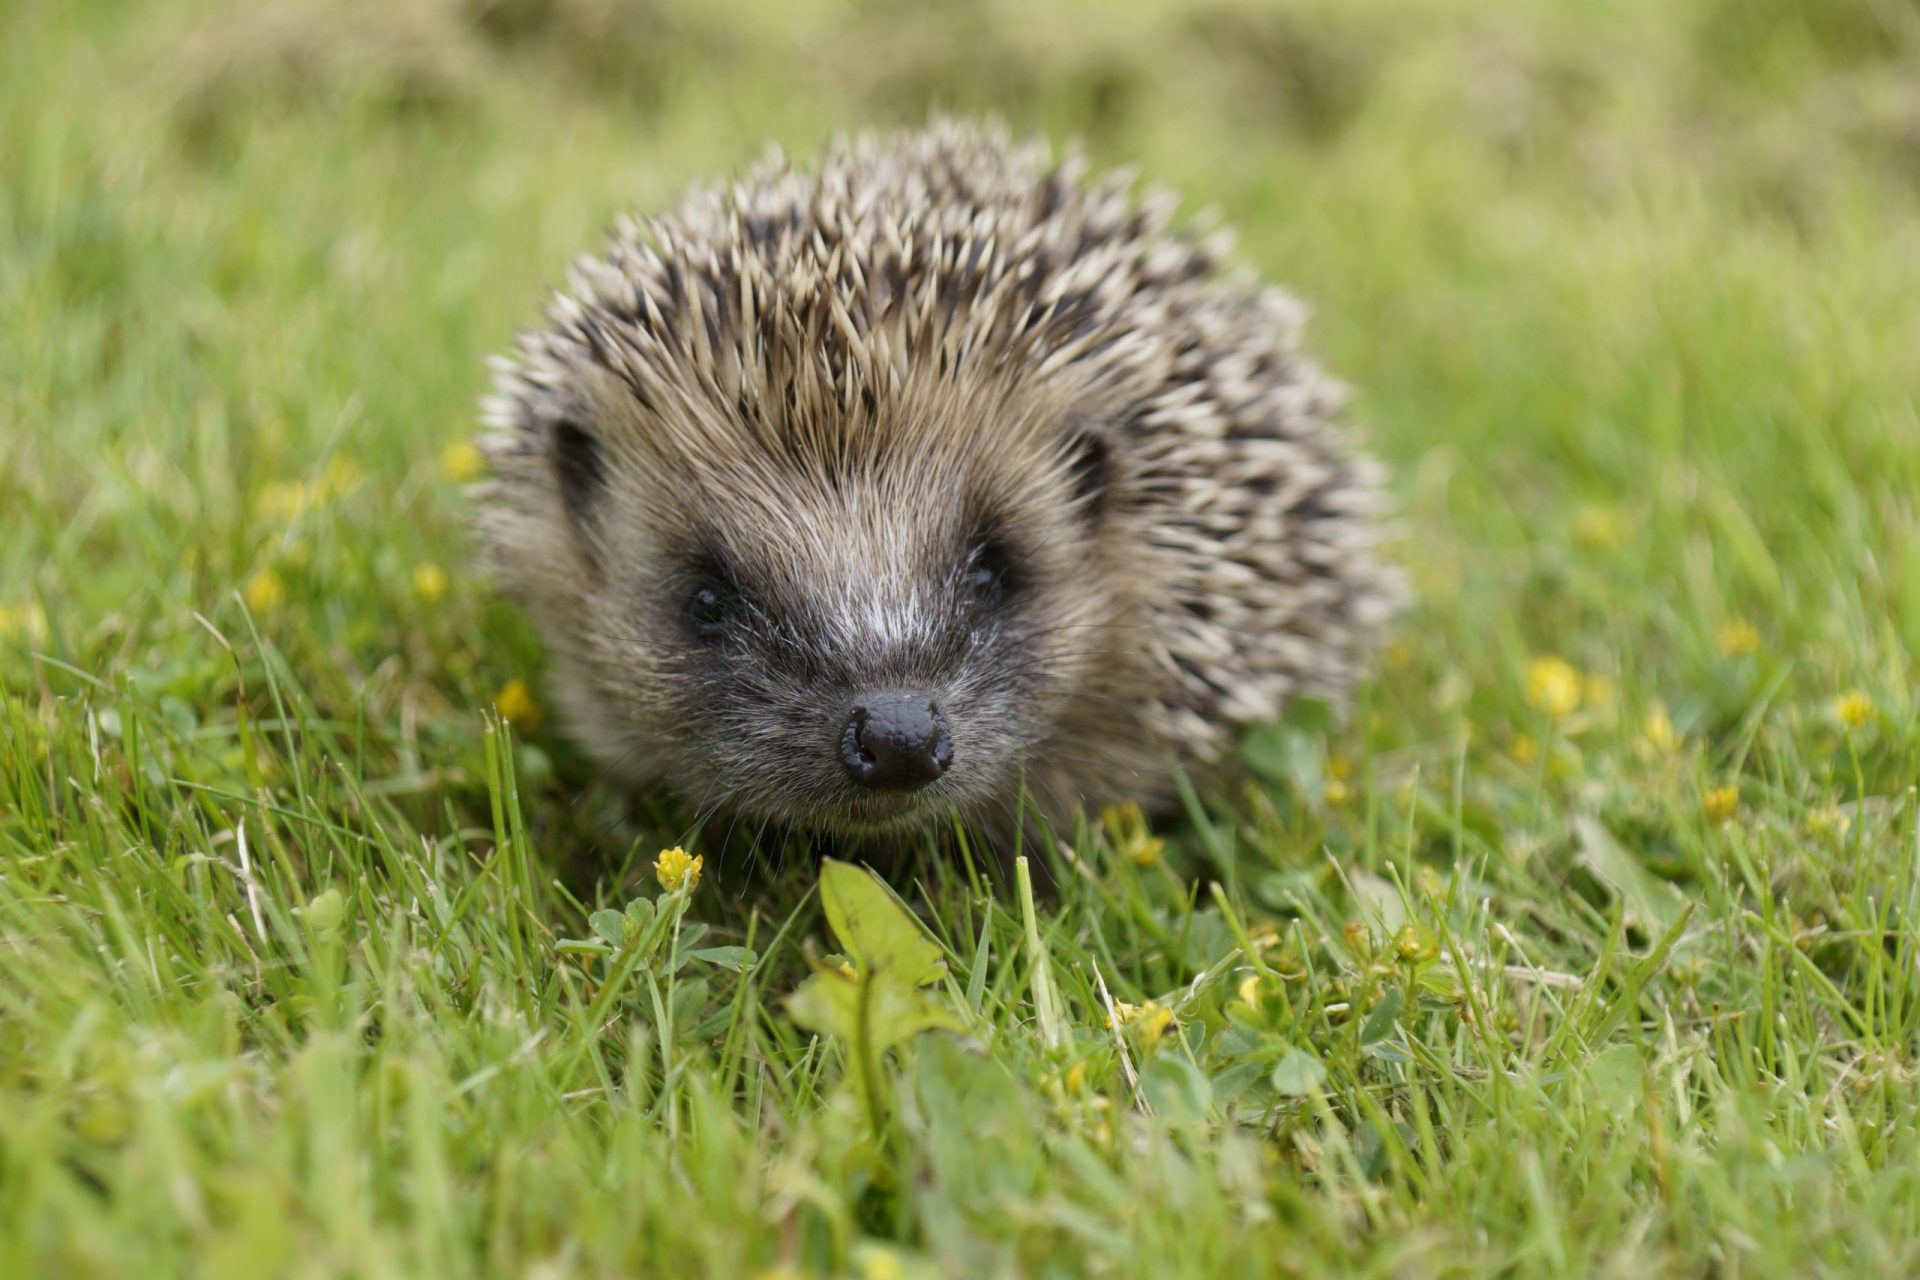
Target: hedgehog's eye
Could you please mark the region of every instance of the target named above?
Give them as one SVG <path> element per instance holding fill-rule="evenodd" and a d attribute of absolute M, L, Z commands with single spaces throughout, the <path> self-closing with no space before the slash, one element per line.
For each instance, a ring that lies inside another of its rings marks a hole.
<path fill-rule="evenodd" d="M 705 640 L 719 639 L 739 614 L 739 599 L 737 594 L 724 584 L 704 579 L 692 588 L 685 599 L 684 612 L 696 635 Z"/>
<path fill-rule="evenodd" d="M 1009 558 L 1003 545 L 994 539 L 983 539 L 974 546 L 961 572 L 959 583 L 961 591 L 970 603 L 981 609 L 991 609 L 1001 604 L 1009 594 L 1011 579 Z"/>

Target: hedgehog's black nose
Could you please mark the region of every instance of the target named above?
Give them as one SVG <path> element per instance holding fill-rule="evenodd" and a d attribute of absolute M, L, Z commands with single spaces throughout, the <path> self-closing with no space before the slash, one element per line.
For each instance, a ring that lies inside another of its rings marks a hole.
<path fill-rule="evenodd" d="M 884 692 L 866 695 L 854 704 L 840 742 L 842 762 L 852 780 L 864 786 L 880 789 L 912 789 L 938 780 L 952 762 L 952 744 L 946 723 L 937 702 L 925 692 Z"/>

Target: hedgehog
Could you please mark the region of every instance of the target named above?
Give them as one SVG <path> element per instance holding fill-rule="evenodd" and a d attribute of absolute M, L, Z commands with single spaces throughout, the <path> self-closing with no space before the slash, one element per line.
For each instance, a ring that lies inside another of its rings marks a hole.
<path fill-rule="evenodd" d="M 1202 784 L 1232 769 L 1238 737 L 1305 697 L 1343 706 L 1402 591 L 1383 552 L 1384 477 L 1341 425 L 1344 390 L 1302 351 L 1303 306 L 1228 262 L 1229 234 L 1179 223 L 1169 192 L 1139 192 L 1126 172 L 1091 177 L 1082 154 L 1011 139 L 1004 128 L 937 120 L 925 129 L 836 141 L 810 171 L 774 152 L 734 183 L 694 189 L 671 213 L 618 221 L 602 254 L 579 260 L 541 327 L 497 361 L 479 445 L 491 465 L 477 508 L 485 564 L 533 618 L 549 652 L 551 695 L 574 741 L 614 779 L 673 792 L 692 806 L 832 839 L 962 823 L 993 832 L 1024 802 L 1055 823 L 1104 803 L 1168 804 L 1182 772 Z"/>

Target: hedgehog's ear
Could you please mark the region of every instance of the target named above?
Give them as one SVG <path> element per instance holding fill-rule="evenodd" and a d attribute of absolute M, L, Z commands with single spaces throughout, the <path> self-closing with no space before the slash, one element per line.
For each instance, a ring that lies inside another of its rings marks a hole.
<path fill-rule="evenodd" d="M 1065 459 L 1065 470 L 1071 488 L 1072 500 L 1086 519 L 1095 519 L 1104 508 L 1113 477 L 1111 446 L 1104 433 L 1090 422 L 1076 421 L 1069 426 Z"/>
<path fill-rule="evenodd" d="M 552 424 L 549 430 L 549 451 L 563 504 L 570 518 L 583 529 L 590 522 L 606 482 L 600 443 L 588 428 L 574 420 L 562 420 Z"/>

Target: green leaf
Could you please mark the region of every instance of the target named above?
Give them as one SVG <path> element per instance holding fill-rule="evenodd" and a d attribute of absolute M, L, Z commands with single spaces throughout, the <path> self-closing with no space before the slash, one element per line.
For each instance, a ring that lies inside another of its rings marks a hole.
<path fill-rule="evenodd" d="M 302 917 L 307 926 L 315 935 L 326 936 L 337 932 L 344 921 L 345 909 L 344 898 L 338 889 L 330 888 L 318 894 L 308 902 L 301 912 Z"/>
<path fill-rule="evenodd" d="M 1398 1014 L 1402 1006 L 1403 998 L 1401 990 L 1396 987 L 1390 989 L 1380 1002 L 1370 1013 L 1362 1028 L 1360 1042 L 1364 1047 L 1384 1041 L 1394 1031 Z"/>
<path fill-rule="evenodd" d="M 653 900 L 643 897 L 634 899 L 628 903 L 625 909 L 627 924 L 627 936 L 639 938 L 645 933 L 655 916 L 655 905 Z"/>
<path fill-rule="evenodd" d="M 688 962 L 709 930 L 709 925 L 697 923 L 684 927 L 674 943 L 672 969 L 676 972 Z"/>
<path fill-rule="evenodd" d="M 1283 1058 L 1274 1069 L 1272 1080 L 1273 1087 L 1283 1095 L 1296 1097 L 1305 1096 L 1319 1089 L 1326 1079 L 1326 1068 L 1310 1050 L 1294 1049 Z"/>
<path fill-rule="evenodd" d="M 1640 1050 L 1631 1044 L 1618 1044 L 1600 1052 L 1589 1061 L 1586 1068 L 1586 1083 L 1592 1099 L 1599 1107 L 1617 1119 L 1630 1113 L 1641 1097 L 1645 1068 Z"/>
<path fill-rule="evenodd" d="M 1206 1077 L 1192 1061 L 1182 1054 L 1163 1054 L 1153 1059 L 1141 1073 L 1140 1087 L 1155 1115 L 1175 1127 L 1193 1127 L 1206 1122 L 1212 1103 L 1212 1086 Z"/>
<path fill-rule="evenodd" d="M 589 918 L 589 923 L 595 934 L 613 947 L 621 946 L 626 935 L 626 916 L 619 912 L 611 910 L 601 910 L 593 913 Z"/>
<path fill-rule="evenodd" d="M 1270 781 L 1287 784 L 1303 794 L 1317 794 L 1321 785 L 1321 753 L 1318 739 L 1286 725 L 1268 725 L 1256 730 L 1247 737 L 1242 748 L 1242 758 L 1249 768 Z"/>
<path fill-rule="evenodd" d="M 855 1038 L 858 1019 L 858 981 L 834 968 L 816 966 L 815 973 L 785 999 L 788 1014 L 798 1026 L 815 1033 L 850 1042 Z"/>
<path fill-rule="evenodd" d="M 950 1012 L 888 972 L 851 978 L 839 970 L 822 967 L 787 999 L 788 1011 L 796 1023 L 809 1030 L 835 1037 L 855 1046 L 861 1042 L 862 986 L 871 986 L 865 1009 L 867 1039 L 874 1053 L 880 1053 L 922 1031 L 937 1029 L 961 1031 L 965 1028 Z M 851 1055 L 857 1064 L 860 1054 Z"/>
<path fill-rule="evenodd" d="M 757 959 L 756 953 L 750 949 L 742 946 L 722 946 L 695 950 L 689 953 L 690 958 L 721 966 L 736 971 L 741 971 L 751 966 Z"/>
<path fill-rule="evenodd" d="M 1623 897 L 1630 921 L 1649 933 L 1660 934 L 1671 925 L 1683 906 L 1683 899 L 1670 883 L 1657 878 L 1637 859 L 1628 853 L 1602 824 L 1590 816 L 1581 815 L 1574 819 L 1581 863 Z"/>
<path fill-rule="evenodd" d="M 1336 727 L 1337 717 L 1331 704 L 1324 700 L 1310 697 L 1296 696 L 1288 703 L 1282 718 L 1284 724 L 1302 732 L 1324 737 Z"/>
<path fill-rule="evenodd" d="M 864 974 L 886 974 L 914 988 L 935 981 L 946 973 L 946 966 L 940 948 L 928 938 L 918 922 L 897 903 L 879 879 L 864 868 L 827 858 L 821 870 L 820 894 L 830 928 Z"/>
<path fill-rule="evenodd" d="M 701 978 L 680 982 L 673 991 L 669 1013 L 674 1039 L 686 1038 L 696 1024 L 708 1000 L 709 990 L 707 982 Z"/>

